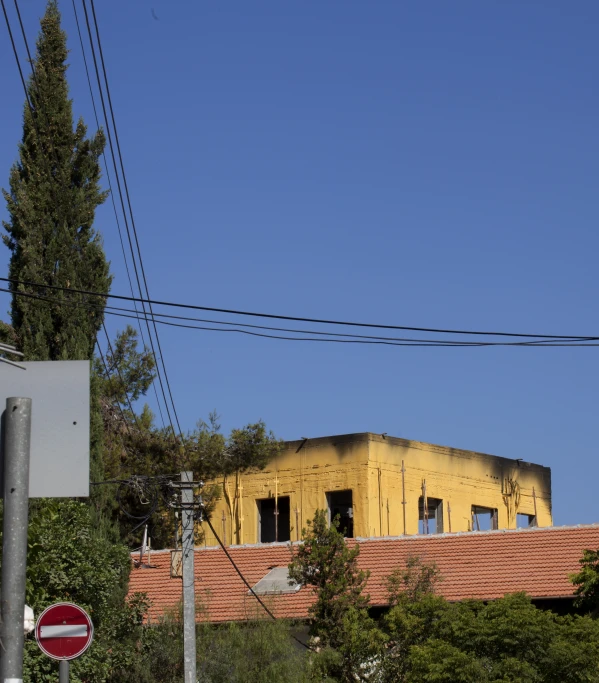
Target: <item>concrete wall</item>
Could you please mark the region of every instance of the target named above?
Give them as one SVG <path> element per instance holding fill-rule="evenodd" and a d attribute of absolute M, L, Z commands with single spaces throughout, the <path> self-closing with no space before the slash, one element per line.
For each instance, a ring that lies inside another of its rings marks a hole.
<path fill-rule="evenodd" d="M 472 505 L 498 509 L 498 528 L 516 528 L 516 513 L 534 514 L 533 486 L 536 496 L 538 526 L 551 526 L 551 484 L 549 468 L 484 454 L 366 433 L 288 442 L 286 449 L 261 472 L 250 473 L 216 482 L 224 486 L 225 495 L 220 499 L 212 518 L 215 528 L 228 544 L 257 543 L 259 538 L 258 500 L 283 496 L 290 497 L 291 540 L 297 540 L 316 509 L 327 507 L 326 492 L 351 489 L 353 497 L 354 536 L 366 537 L 404 534 L 401 461 L 404 465 L 406 534 L 418 534 L 418 500 L 422 493 L 422 482 L 426 480 L 427 498 L 443 499 L 444 531 L 455 531 L 468 531 L 472 524 Z M 206 525 L 206 545 L 214 545 L 216 541 Z"/>
<path fill-rule="evenodd" d="M 537 522 L 540 527 L 552 525 L 551 506 L 551 476 L 549 468 L 490 455 L 390 437 L 384 438 L 378 435 L 370 435 L 369 446 L 370 511 L 369 520 L 370 536 L 404 534 L 402 504 L 402 482 L 401 469 L 403 460 L 406 497 L 406 534 L 418 534 L 418 500 L 422 493 L 422 482 L 426 482 L 426 497 L 443 500 L 444 531 L 461 531 L 472 529 L 472 505 L 495 509 L 498 513 L 498 528 L 516 528 L 516 513 L 534 515 L 533 486 L 536 494 Z"/>

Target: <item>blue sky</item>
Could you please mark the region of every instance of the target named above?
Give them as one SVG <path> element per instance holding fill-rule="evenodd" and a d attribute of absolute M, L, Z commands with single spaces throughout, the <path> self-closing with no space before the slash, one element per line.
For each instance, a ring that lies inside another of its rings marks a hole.
<path fill-rule="evenodd" d="M 425 326 L 565 334 L 598 334 L 597 293 L 599 142 L 598 42 L 599 6 L 595 1 L 395 2 L 186 2 L 105 0 L 96 4 L 122 148 L 150 291 L 154 298 L 295 315 Z M 186 429 L 216 408 L 226 429 L 262 418 L 282 438 L 371 431 L 520 458 L 552 467 L 555 524 L 599 522 L 594 496 L 599 475 L 596 432 L 598 349 L 420 349 L 279 342 L 224 334 L 161 328 L 161 341 L 180 418 Z M 0 43 L 0 179 L 4 188 L 20 135 L 23 94 L 3 24 Z M 60 3 L 71 49 L 69 74 L 75 112 L 95 128 L 71 3 Z M 96 216 L 115 275 L 114 292 L 129 293 L 112 207 L 108 202 Z M 34 39 L 45 4 L 40 0 L 20 1 L 30 40 Z M 0 294 L 0 316 L 8 309 L 8 297 Z M 6 269 L 7 251 L 0 250 L 0 272 Z"/>

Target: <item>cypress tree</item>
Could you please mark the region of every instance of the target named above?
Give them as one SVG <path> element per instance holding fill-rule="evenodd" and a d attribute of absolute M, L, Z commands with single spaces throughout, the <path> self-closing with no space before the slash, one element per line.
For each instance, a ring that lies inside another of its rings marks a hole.
<path fill-rule="evenodd" d="M 96 209 L 108 196 L 101 190 L 99 158 L 106 144 L 102 130 L 89 138 L 83 120 L 74 121 L 67 79 L 67 42 L 56 0 L 48 0 L 36 46 L 34 72 L 27 85 L 29 103 L 25 102 L 22 137 L 17 160 L 9 174 L 10 191 L 3 190 L 9 216 L 2 239 L 11 252 L 9 277 L 17 281 L 40 283 L 42 288 L 12 282 L 11 328 L 0 325 L 0 333 L 21 347 L 26 360 L 93 360 L 96 336 L 103 322 L 105 298 L 87 297 L 68 291 L 45 289 L 46 285 L 108 293 L 112 281 L 100 236 L 93 228 Z M 72 500 L 51 499 L 31 501 L 30 508 L 27 599 L 36 614 L 53 602 L 73 599 L 90 611 L 96 628 L 95 648 L 73 664 L 73 678 L 91 683 L 125 680 L 119 673 L 136 658 L 144 604 L 127 605 L 125 597 L 130 564 L 128 549 L 119 542 L 119 531 L 112 514 L 114 494 L 109 487 L 94 487 L 88 504 Z M 104 479 L 104 428 L 100 406 L 100 382 L 96 372 L 91 371 L 90 464 L 92 482 Z M 42 655 L 33 641 L 27 640 L 25 651 L 25 681 L 55 682 L 57 664 Z M 50 298 L 56 301 L 20 297 L 15 292 L 25 292 Z M 72 304 L 93 303 L 93 310 Z M 89 564 L 92 553 L 97 564 Z"/>
<path fill-rule="evenodd" d="M 49 0 L 37 42 L 33 73 L 28 84 L 28 94 L 31 107 L 25 102 L 23 132 L 18 158 L 10 173 L 10 191 L 3 190 L 10 219 L 2 224 L 8 233 L 2 237 L 11 252 L 9 277 L 18 280 L 105 293 L 109 291 L 111 278 L 100 235 L 92 228 L 96 209 L 109 194 L 101 191 L 99 158 L 105 146 L 105 136 L 101 130 L 89 139 L 82 118 L 74 127 L 72 107 L 67 80 L 67 45 L 56 0 Z M 59 304 L 13 295 L 11 315 L 13 328 L 27 360 L 83 360 L 92 358 L 96 335 L 103 321 L 104 298 L 93 297 L 94 310 L 72 304 L 82 299 L 70 293 L 56 290 L 42 290 L 12 283 L 12 291 L 27 291 L 58 299 Z"/>

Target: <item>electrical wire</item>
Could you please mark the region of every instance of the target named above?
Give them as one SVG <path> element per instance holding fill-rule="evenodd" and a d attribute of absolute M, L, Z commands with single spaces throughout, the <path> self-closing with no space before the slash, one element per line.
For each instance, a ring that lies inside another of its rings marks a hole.
<path fill-rule="evenodd" d="M 299 337 L 265 334 L 242 329 L 210 327 L 178 323 L 162 320 L 155 320 L 158 324 L 194 330 L 247 334 L 251 336 L 288 341 L 307 341 L 321 343 L 329 342 L 334 343 L 369 344 L 396 346 L 443 346 L 452 347 L 462 345 L 460 342 L 452 341 L 443 342 L 425 341 L 421 343 L 407 339 L 405 342 L 378 341 L 374 339 L 370 341 L 366 339 L 343 339 L 319 337 Z M 59 300 L 23 292 L 13 292 L 5 288 L 0 288 L 0 292 L 8 292 L 20 296 L 43 300 L 55 305 L 64 305 L 87 308 L 94 308 L 91 304 L 82 302 Z M 105 314 L 130 319 L 136 319 L 133 314 L 129 315 L 106 310 Z M 467 346 L 480 346 L 493 345 L 493 342 L 463 342 Z M 307 330 L 304 334 L 310 334 Z"/>
<path fill-rule="evenodd" d="M 141 297 L 143 291 L 141 285 L 135 254 L 131 237 L 131 233 L 121 186 L 120 178 L 116 161 L 116 157 L 104 97 L 93 39 L 85 0 L 82 0 L 88 34 L 100 97 L 101 104 L 106 124 L 106 131 L 113 163 L 118 192 L 130 249 L 131 253 L 135 277 Z M 150 326 L 148 321 L 146 320 L 147 331 L 157 370 L 157 375 L 164 403 L 168 418 L 174 438 L 176 438 L 173 422 L 171 417 L 159 363 L 155 349 Z M 140 299 L 144 316 L 146 312 L 145 305 Z"/>
<path fill-rule="evenodd" d="M 419 338 L 401 337 L 383 337 L 337 333 L 328 333 L 311 330 L 298 330 L 249 325 L 253 328 L 294 332 L 306 335 L 313 334 L 323 336 L 315 337 L 301 337 L 266 334 L 243 329 L 201 326 L 173 322 L 157 319 L 156 323 L 180 328 L 240 334 L 286 341 L 304 341 L 320 343 L 331 343 L 371 345 L 432 347 L 463 348 L 500 346 L 505 347 L 519 347 L 523 346 L 535 348 L 544 347 L 594 347 L 599 345 L 595 342 L 596 338 L 558 337 L 529 341 L 472 341 L 437 339 L 424 340 Z M 9 292 L 21 296 L 44 300 L 56 305 L 67 305 L 93 308 L 93 304 L 83 302 L 59 300 L 24 292 L 16 292 L 0 287 L 0 291 Z M 135 320 L 135 311 L 129 311 L 130 315 L 119 311 L 128 311 L 125 309 L 106 306 L 105 314 Z M 161 316 L 195 320 L 200 319 L 154 313 L 155 318 Z M 213 321 L 217 325 L 244 325 L 241 323 L 232 323 L 228 321 Z"/>
<path fill-rule="evenodd" d="M 359 322 L 312 318 L 254 312 L 232 309 L 227 309 L 168 301 L 150 300 L 154 305 L 195 310 L 215 312 L 227 314 L 303 322 L 340 326 L 347 326 L 377 329 L 391 329 L 453 335 L 466 335 L 516 337 L 531 339 L 575 340 L 579 341 L 599 339 L 599 336 L 587 335 L 566 335 L 501 332 L 449 329 Z M 126 296 L 109 293 L 105 294 L 99 294 L 93 291 L 62 287 L 0 277 L 0 281 L 12 282 L 33 287 L 53 289 L 94 296 L 116 299 L 126 301 L 141 300 Z"/>
<path fill-rule="evenodd" d="M 243 582 L 265 611 L 275 622 L 277 618 L 254 590 L 238 567 L 227 549 L 216 532 L 208 516 L 205 519 L 214 536 L 218 543 L 225 553 L 236 572 Z M 311 647 L 292 634 L 290 634 L 293 639 L 305 648 L 309 650 L 314 650 Z"/>
<path fill-rule="evenodd" d="M 134 290 L 120 222 L 114 196 L 109 166 L 105 154 L 104 157 L 104 165 L 114 214 L 118 232 L 121 249 L 125 265 L 127 279 L 132 298 L 134 295 Z M 78 17 L 75 0 L 72 0 L 72 4 L 85 70 L 93 110 L 97 128 L 99 131 L 100 127 L 98 114 L 90 76 L 86 54 Z M 152 386 L 156 398 L 156 402 L 163 428 L 165 424 L 156 384 L 153 381 Z M 141 322 L 138 318 L 137 323 L 143 346 L 147 345 Z M 136 316 L 139 317 L 139 313 L 136 302 L 134 305 Z"/>
<path fill-rule="evenodd" d="M 146 295 L 149 301 L 149 291 L 136 227 L 120 145 L 102 47 L 99 29 L 93 0 L 90 1 L 96 36 L 108 102 L 122 177 L 125 190 L 133 234 L 137 250 L 138 258 Z M 104 116 L 107 126 L 107 132 L 116 175 L 118 188 L 133 261 L 135 274 L 140 294 L 142 290 L 130 232 L 125 210 L 123 196 L 121 190 L 109 123 L 104 100 L 95 50 L 87 9 L 86 0 L 82 0 L 86 22 L 98 84 Z M 153 320 L 154 333 L 158 347 L 159 355 L 155 351 L 153 339 L 149 323 L 146 315 L 146 322 L 150 344 L 156 363 L 157 374 L 175 442 L 177 437 L 172 420 L 160 369 L 161 363 L 172 409 L 181 439 L 183 434 L 179 420 L 168 376 L 157 328 Z M 148 303 L 149 313 L 152 320 L 152 304 Z M 144 315 L 146 302 L 141 301 Z"/>

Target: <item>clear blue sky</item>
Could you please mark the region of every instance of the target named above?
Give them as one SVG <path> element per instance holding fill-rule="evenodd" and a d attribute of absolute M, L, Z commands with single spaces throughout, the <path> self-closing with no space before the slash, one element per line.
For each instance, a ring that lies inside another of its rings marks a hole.
<path fill-rule="evenodd" d="M 571 334 L 599 334 L 598 296 L 599 68 L 599 4 L 593 0 L 461 2 L 186 2 L 102 0 L 97 5 L 113 99 L 150 290 L 153 297 L 231 308 L 410 325 Z M 263 418 L 278 436 L 289 439 L 361 431 L 372 431 L 513 457 L 552 466 L 555 524 L 598 522 L 597 383 L 599 349 L 418 349 L 289 343 L 161 327 L 161 339 L 179 414 L 186 429 L 216 408 L 226 429 Z M 5 186 L 21 130 L 23 94 L 3 24 L 0 30 L 0 184 Z M 95 126 L 70 2 L 60 2 L 71 49 L 69 74 L 75 111 Z M 128 293 L 112 207 L 108 202 L 96 216 L 115 275 L 114 292 Z M 36 35 L 44 1 L 20 0 L 30 39 Z M 4 271 L 8 252 L 0 250 L 0 271 Z M 0 314 L 8 310 L 8 297 L 1 295 Z"/>

